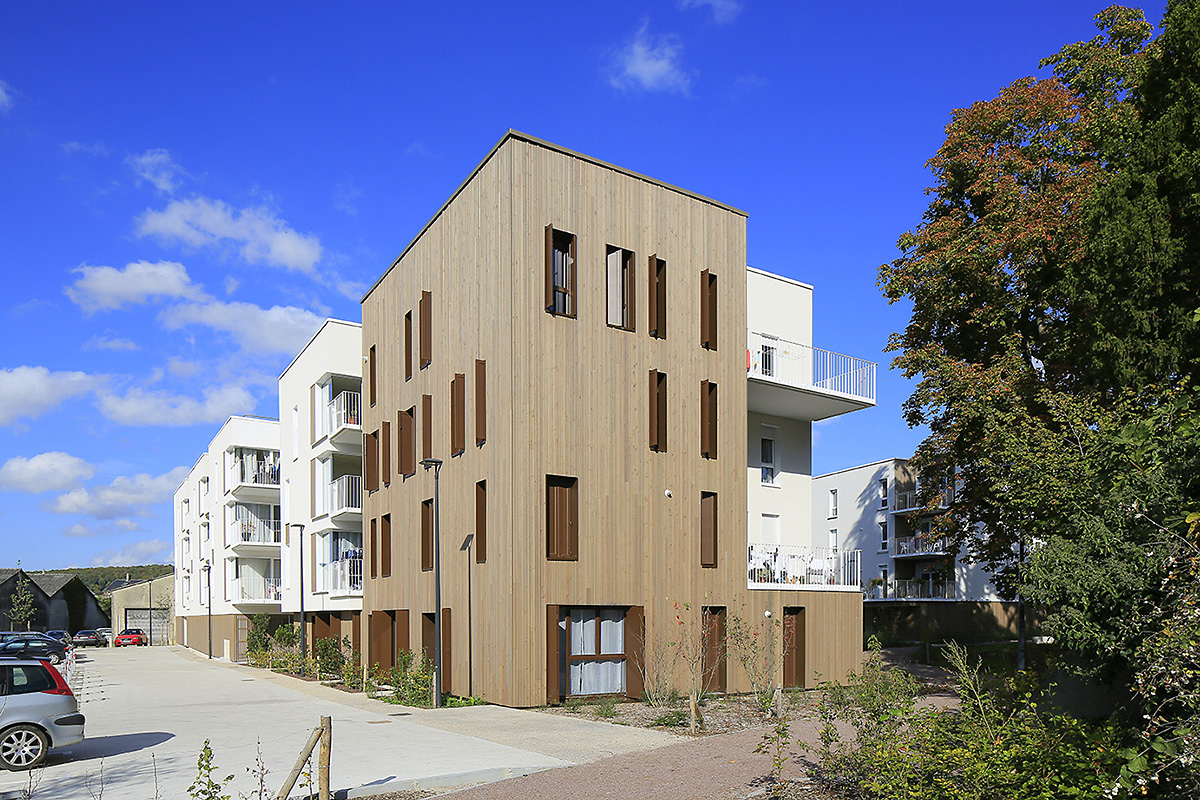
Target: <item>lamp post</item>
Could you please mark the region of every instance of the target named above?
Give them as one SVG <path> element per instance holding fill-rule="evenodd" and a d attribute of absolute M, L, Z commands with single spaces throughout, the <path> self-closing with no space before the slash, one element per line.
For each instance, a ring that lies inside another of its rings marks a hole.
<path fill-rule="evenodd" d="M 434 518 L 433 539 L 435 594 L 435 605 L 434 620 L 435 624 L 434 661 L 434 682 L 432 704 L 434 708 L 439 708 L 441 704 L 443 667 L 442 662 L 442 627 L 440 548 L 440 516 L 439 479 L 440 469 L 443 463 L 440 459 L 426 458 L 420 463 L 427 472 L 431 467 L 434 471 L 434 495 L 433 514 Z"/>
<path fill-rule="evenodd" d="M 300 676 L 305 677 L 305 665 L 307 657 L 304 612 L 304 584 L 303 580 L 304 568 L 302 549 L 304 528 L 304 524 L 290 524 L 290 528 L 299 528 L 297 543 L 297 558 L 299 569 L 299 603 L 300 625 Z"/>
<path fill-rule="evenodd" d="M 207 600 L 208 634 L 207 638 L 208 644 L 208 659 L 212 660 L 212 625 L 211 602 L 212 595 L 211 588 L 211 561 L 205 558 L 202 563 L 201 570 L 204 573 L 207 586 Z"/>

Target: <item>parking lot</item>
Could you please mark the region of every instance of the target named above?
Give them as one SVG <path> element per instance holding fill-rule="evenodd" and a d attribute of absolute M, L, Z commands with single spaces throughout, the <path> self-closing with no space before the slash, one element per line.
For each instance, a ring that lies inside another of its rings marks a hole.
<path fill-rule="evenodd" d="M 265 781 L 272 798 L 321 715 L 333 717 L 331 784 L 354 797 L 380 791 L 461 785 L 594 760 L 616 754 L 650 749 L 679 741 L 670 734 L 490 706 L 431 711 L 396 706 L 258 670 L 209 660 L 178 646 L 82 650 L 72 682 L 87 720 L 85 742 L 51 753 L 47 766 L 31 775 L 0 772 L 0 793 L 33 787 L 32 798 L 135 800 L 184 796 L 196 775 L 196 759 L 206 738 L 212 742 L 216 776 L 235 775 L 225 791 L 235 797 L 258 788 L 249 771 L 259 750 L 269 773 Z"/>

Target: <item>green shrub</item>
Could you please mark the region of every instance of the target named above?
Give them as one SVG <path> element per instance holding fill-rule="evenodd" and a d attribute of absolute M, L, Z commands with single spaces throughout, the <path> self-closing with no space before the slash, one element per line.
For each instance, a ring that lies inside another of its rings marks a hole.
<path fill-rule="evenodd" d="M 343 643 L 336 638 L 326 637 L 317 639 L 314 643 L 315 658 L 320 675 L 331 676 L 340 674 L 346 660 L 342 650 Z M 345 643 L 348 645 L 348 638 Z"/>
<path fill-rule="evenodd" d="M 250 655 L 263 653 L 270 648 L 270 638 L 269 631 L 270 617 L 267 613 L 255 614 L 251 619 L 250 628 L 247 635 L 247 650 Z"/>
<path fill-rule="evenodd" d="M 568 697 L 563 702 L 561 707 L 565 711 L 573 713 L 577 713 L 581 711 L 585 704 L 581 698 L 577 697 Z"/>
<path fill-rule="evenodd" d="M 654 718 L 651 723 L 653 726 L 670 727 L 677 727 L 686 724 L 687 720 L 687 714 L 683 711 L 679 709 L 672 709 Z"/>
<path fill-rule="evenodd" d="M 611 697 L 602 700 L 595 705 L 594 712 L 597 716 L 604 718 L 613 718 L 616 714 L 616 709 L 617 699 Z"/>
<path fill-rule="evenodd" d="M 341 669 L 341 681 L 344 689 L 357 691 L 363 689 L 363 673 L 360 652 L 352 649 L 349 655 L 344 658 Z"/>
<path fill-rule="evenodd" d="M 275 643 L 283 648 L 292 648 L 299 644 L 299 630 L 293 623 L 284 623 L 277 627 L 271 636 Z"/>
<path fill-rule="evenodd" d="M 387 680 L 392 689 L 391 702 L 415 707 L 430 707 L 432 700 L 432 690 L 433 668 L 422 652 L 406 651 L 398 651 L 395 665 L 389 670 Z"/>

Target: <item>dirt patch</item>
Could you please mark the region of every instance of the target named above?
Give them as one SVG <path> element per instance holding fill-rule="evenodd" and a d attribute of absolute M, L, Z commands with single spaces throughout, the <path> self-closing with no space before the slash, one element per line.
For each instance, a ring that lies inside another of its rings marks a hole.
<path fill-rule="evenodd" d="M 643 702 L 624 702 L 601 701 L 578 704 L 566 704 L 538 709 L 541 713 L 582 718 L 670 732 L 683 737 L 690 737 L 687 702 L 682 700 L 664 708 L 655 708 Z M 706 699 L 701 708 L 704 726 L 697 736 L 711 736 L 760 728 L 766 719 L 750 696 L 720 696 Z M 785 692 L 784 702 L 790 717 L 805 718 L 815 713 L 818 696 L 816 692 Z"/>

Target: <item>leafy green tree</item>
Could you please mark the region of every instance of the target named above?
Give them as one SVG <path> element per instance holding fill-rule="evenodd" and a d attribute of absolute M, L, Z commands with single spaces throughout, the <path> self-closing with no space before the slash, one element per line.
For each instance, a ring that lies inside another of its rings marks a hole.
<path fill-rule="evenodd" d="M 28 580 L 23 573 L 18 573 L 12 597 L 10 610 L 6 613 L 14 627 L 24 626 L 27 631 L 36 612 L 33 593 L 30 589 Z"/>

